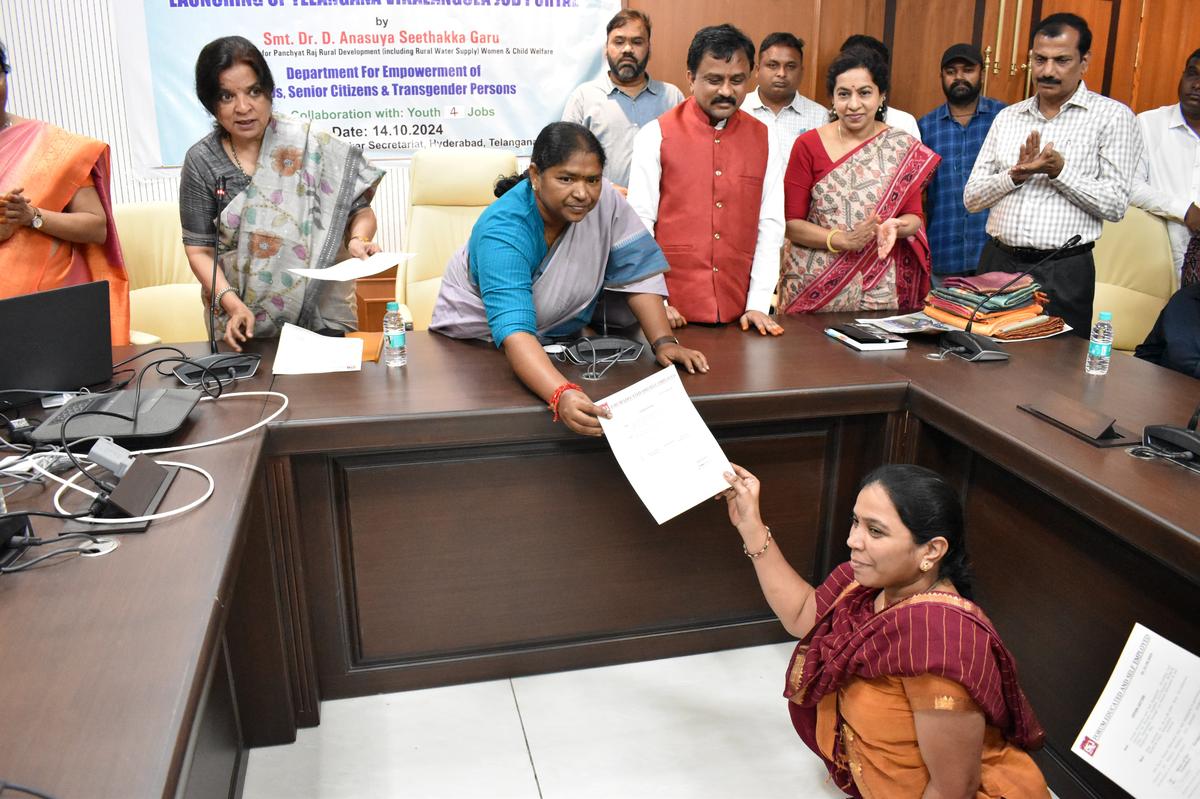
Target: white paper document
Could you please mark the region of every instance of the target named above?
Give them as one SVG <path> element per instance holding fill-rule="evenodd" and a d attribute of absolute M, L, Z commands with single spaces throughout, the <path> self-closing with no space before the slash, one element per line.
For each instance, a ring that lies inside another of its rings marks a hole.
<path fill-rule="evenodd" d="M 382 251 L 364 259 L 352 257 L 324 269 L 288 269 L 291 273 L 312 279 L 338 281 L 349 281 L 376 275 L 413 257 L 413 253 L 384 252 Z"/>
<path fill-rule="evenodd" d="M 1104 691 L 1072 747 L 1072 751 L 1135 797 L 1159 799 L 1200 799 L 1200 698 L 1200 658 L 1141 625 L 1136 623 Z"/>
<path fill-rule="evenodd" d="M 273 374 L 308 374 L 353 371 L 361 371 L 363 340 L 358 338 L 341 338 L 324 336 L 286 322 L 280 336 L 273 367 Z"/>
<path fill-rule="evenodd" d="M 728 488 L 723 473 L 731 470 L 729 462 L 687 395 L 675 367 L 668 367 L 596 403 L 611 409 L 612 418 L 599 420 L 613 453 L 631 485 L 659 525 Z"/>

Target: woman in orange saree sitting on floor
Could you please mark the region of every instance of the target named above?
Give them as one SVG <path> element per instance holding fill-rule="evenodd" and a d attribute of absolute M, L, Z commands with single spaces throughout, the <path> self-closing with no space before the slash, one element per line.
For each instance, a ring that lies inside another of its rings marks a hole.
<path fill-rule="evenodd" d="M 731 487 L 725 493 L 731 521 L 738 530 L 769 604 L 789 632 L 800 638 L 788 670 L 784 693 L 798 735 L 823 761 L 836 785 L 852 797 L 899 799 L 983 798 L 1048 799 L 1048 787 L 1027 751 L 1042 746 L 1043 732 L 1019 685 L 1013 659 L 983 611 L 971 600 L 962 508 L 956 492 L 936 474 L 916 465 L 887 465 L 867 476 L 854 506 L 848 540 L 850 561 L 839 566 L 818 588 L 807 583 L 785 560 L 759 516 L 759 481 L 739 465 L 726 477 Z"/>
<path fill-rule="evenodd" d="M 920 308 L 930 282 L 930 254 L 924 231 L 921 194 L 941 159 L 909 134 L 882 123 L 889 80 L 887 64 L 871 51 L 853 48 L 838 56 L 829 68 L 826 86 L 833 103 L 835 121 L 804 133 L 794 142 L 785 176 L 786 235 L 777 306 L 786 313 Z"/>
<path fill-rule="evenodd" d="M 109 152 L 107 144 L 68 132 L 40 121 L 18 117 L 7 113 L 7 79 L 9 68 L 6 50 L 0 44 L 0 299 L 99 280 L 108 280 L 113 344 L 129 343 L 128 281 L 111 213 L 109 189 Z"/>

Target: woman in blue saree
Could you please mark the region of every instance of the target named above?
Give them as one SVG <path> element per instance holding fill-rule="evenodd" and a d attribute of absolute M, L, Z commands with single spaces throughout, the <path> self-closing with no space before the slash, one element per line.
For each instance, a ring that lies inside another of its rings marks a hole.
<path fill-rule="evenodd" d="M 655 241 L 619 192 L 601 176 L 606 155 L 591 131 L 574 123 L 557 122 L 545 127 L 536 139 L 527 174 L 500 179 L 495 190 L 499 198 L 477 220 L 468 243 L 453 256 L 446 270 L 429 329 L 453 337 L 491 340 L 503 350 L 518 378 L 576 433 L 595 436 L 603 435 L 597 417 L 607 412 L 592 403 L 580 387 L 564 378 L 548 357 L 538 339 L 573 335 L 586 325 L 604 289 L 622 291 L 660 365 L 677 364 L 692 373 L 708 371 L 703 353 L 683 347 L 673 336 L 664 310 L 666 260 Z"/>

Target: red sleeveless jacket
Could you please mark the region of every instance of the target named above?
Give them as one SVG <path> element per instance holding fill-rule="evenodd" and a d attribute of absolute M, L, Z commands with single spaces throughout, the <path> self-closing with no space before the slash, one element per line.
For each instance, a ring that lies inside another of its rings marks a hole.
<path fill-rule="evenodd" d="M 769 150 L 768 127 L 740 109 L 720 129 L 714 128 L 693 97 L 658 118 L 662 134 L 660 194 L 655 236 L 671 267 L 665 275 L 671 303 L 689 322 L 735 322 L 745 311 L 758 228 Z"/>

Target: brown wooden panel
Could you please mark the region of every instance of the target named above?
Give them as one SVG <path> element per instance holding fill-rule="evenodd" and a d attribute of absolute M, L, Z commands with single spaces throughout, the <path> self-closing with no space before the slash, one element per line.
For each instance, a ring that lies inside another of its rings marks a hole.
<path fill-rule="evenodd" d="M 1142 3 L 1138 0 L 1124 0 L 1119 7 L 1115 30 L 1111 31 L 1111 41 L 1107 95 L 1133 107 L 1136 101 L 1135 92 L 1138 79 L 1136 62 L 1142 31 Z"/>
<path fill-rule="evenodd" d="M 341 460 L 348 517 L 345 573 L 353 575 L 352 615 L 358 641 L 355 666 L 536 645 L 766 617 L 770 612 L 740 554 L 721 503 L 706 504 L 658 528 L 630 489 L 606 447 L 584 446 L 562 449 L 415 459 L 403 464 L 391 458 Z M 827 474 L 825 429 L 731 441 L 728 456 L 752 464 L 775 486 L 763 514 L 780 530 L 780 542 L 802 573 L 811 574 L 822 507 L 822 480 L 811 476 Z"/>
<path fill-rule="evenodd" d="M 187 766 L 187 775 L 181 799 L 214 799 L 218 797 L 240 797 L 245 776 L 247 753 L 242 743 L 239 725 L 239 709 L 236 704 L 227 647 L 221 646 L 211 672 L 210 681 L 198 714 L 198 724 L 192 735 L 192 745 Z"/>
<path fill-rule="evenodd" d="M 422 331 L 408 334 L 408 366 L 394 370 L 369 362 L 359 372 L 277 377 L 274 387 L 292 398 L 287 415 L 271 428 L 269 447 L 274 454 L 407 449 L 530 440 L 577 440 L 563 425 L 553 423 L 543 403 L 518 382 L 503 355 L 491 343 L 455 340 Z M 682 343 L 705 352 L 712 370 L 704 375 L 680 375 L 706 423 L 716 425 L 891 412 L 901 408 L 908 383 L 889 367 L 903 361 L 904 353 L 875 353 L 868 359 L 823 335 L 786 335 L 776 338 L 743 333 L 735 327 L 688 326 L 678 334 Z M 619 364 L 598 381 L 583 380 L 583 366 L 555 364 L 568 379 L 584 385 L 591 397 L 604 397 L 659 370 L 648 350 L 637 363 Z M 269 356 L 274 342 L 257 341 Z M 785 329 L 801 323 L 785 318 Z"/>
<path fill-rule="evenodd" d="M 382 321 L 388 302 L 396 300 L 396 266 L 378 275 L 356 280 L 356 294 L 358 330 L 377 332 L 382 330 Z"/>
<path fill-rule="evenodd" d="M 239 707 L 243 715 L 243 736 L 248 746 L 274 745 L 295 741 L 296 720 L 290 680 L 279 678 L 298 671 L 287 658 L 283 612 L 291 604 L 283 601 L 276 570 L 279 560 L 272 544 L 272 528 L 268 522 L 265 507 L 267 493 L 264 479 L 259 478 L 257 490 L 251 496 L 251 511 L 247 524 L 246 540 L 229 619 L 226 626 L 226 637 Z"/>
<path fill-rule="evenodd" d="M 1133 109 L 1138 112 L 1178 102 L 1178 84 L 1185 67 L 1185 59 L 1200 46 L 1200 6 L 1192 0 L 1144 0 L 1144 16 L 1140 30 L 1136 72 L 1134 76 Z"/>
<path fill-rule="evenodd" d="M 971 41 L 975 23 L 975 4 L 961 0 L 896 0 L 895 33 L 892 45 L 892 88 L 888 102 L 919 118 L 945 102 L 940 79 L 940 58 L 945 49 L 954 43 Z"/>
<path fill-rule="evenodd" d="M 1020 9 L 1017 0 L 987 0 L 980 47 L 994 63 L 987 76 L 985 94 L 1010 104 L 1026 97 L 1026 87 L 1028 52 L 1030 44 L 1030 20 L 1041 0 L 1020 0 Z M 1014 49 L 1014 33 L 1016 45 Z"/>
<path fill-rule="evenodd" d="M 311 640 L 308 604 L 301 551 L 299 518 L 290 461 L 283 458 L 272 458 L 268 463 L 268 471 L 265 481 L 267 493 L 265 502 L 270 521 L 268 535 L 279 607 L 282 615 L 282 639 L 295 723 L 299 727 L 317 726 L 320 715 L 317 673 Z"/>
<path fill-rule="evenodd" d="M 321 689 L 325 698 L 651 658 L 786 639 L 768 609 L 720 503 L 706 503 L 661 527 L 656 526 L 601 443 L 573 439 L 568 443 L 295 459 L 294 465 Z M 884 416 L 715 429 L 729 457 L 754 469 L 769 487 L 764 513 L 792 564 L 809 577 L 823 577 L 831 558 L 842 559 L 844 526 L 859 478 L 885 457 Z M 827 532 L 835 528 L 839 544 L 830 548 Z"/>

